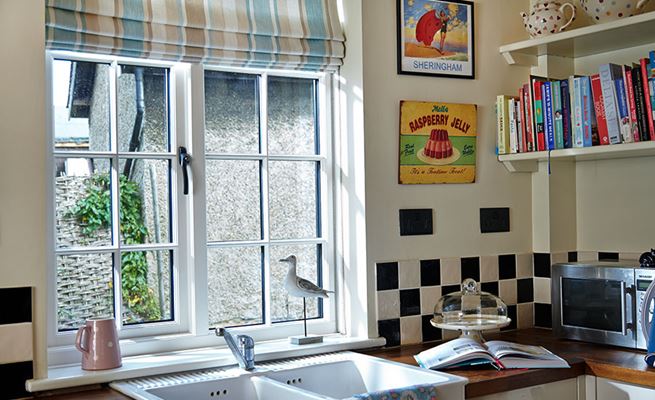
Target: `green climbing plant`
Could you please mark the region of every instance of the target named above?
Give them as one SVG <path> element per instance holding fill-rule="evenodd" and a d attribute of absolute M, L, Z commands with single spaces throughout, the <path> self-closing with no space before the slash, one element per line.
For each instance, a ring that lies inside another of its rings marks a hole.
<path fill-rule="evenodd" d="M 124 322 L 128 323 L 157 320 L 161 319 L 161 313 L 158 301 L 153 291 L 148 284 L 148 265 L 145 251 L 135 251 L 122 253 L 121 257 L 122 297 L 128 312 L 123 314 Z M 83 226 L 82 233 L 88 236 L 93 235 L 97 230 L 109 227 L 111 222 L 111 207 L 110 178 L 108 174 L 98 174 L 87 180 L 85 187 L 86 192 L 84 197 L 77 202 L 71 213 Z M 121 174 L 119 180 L 120 227 L 123 243 L 128 244 L 144 244 L 149 231 L 143 222 L 142 197 L 138 184 Z"/>

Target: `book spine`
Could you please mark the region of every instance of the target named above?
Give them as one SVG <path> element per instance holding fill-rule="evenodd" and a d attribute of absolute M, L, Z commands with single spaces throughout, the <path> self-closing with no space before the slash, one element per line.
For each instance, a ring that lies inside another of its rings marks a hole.
<path fill-rule="evenodd" d="M 591 77 L 592 92 L 594 103 L 594 107 L 597 121 L 599 140 L 600 145 L 609 145 L 609 138 L 607 128 L 607 124 L 605 115 L 605 111 L 602 94 L 601 85 L 599 74 L 596 74 Z"/>
<path fill-rule="evenodd" d="M 532 106 L 530 90 L 530 85 L 526 83 L 523 87 L 524 105 L 524 111 L 526 118 L 526 125 L 525 123 L 526 133 L 527 151 L 531 152 L 535 151 L 535 145 L 533 129 L 534 124 L 532 113 Z"/>
<path fill-rule="evenodd" d="M 619 119 L 622 138 L 623 142 L 628 143 L 633 142 L 632 132 L 631 128 L 629 111 L 627 101 L 627 96 L 623 78 L 615 80 L 615 85 L 617 97 L 617 101 L 619 113 Z"/>
<path fill-rule="evenodd" d="M 508 107 L 509 129 L 509 153 L 514 154 L 518 152 L 517 137 L 517 129 L 515 107 L 515 100 L 511 98 L 508 101 Z"/>
<path fill-rule="evenodd" d="M 587 75 L 582 78 L 582 97 L 583 105 L 582 103 L 584 134 L 584 147 L 591 147 L 594 143 L 594 134 L 596 137 L 596 141 L 598 141 L 598 129 L 596 126 L 596 118 L 594 114 L 594 102 L 591 93 L 591 81 Z"/>
<path fill-rule="evenodd" d="M 582 85 L 581 78 L 574 78 L 574 89 L 573 94 L 574 102 L 573 104 L 575 120 L 574 131 L 574 137 L 573 146 L 577 148 L 584 147 L 584 137 L 583 118 Z"/>
<path fill-rule="evenodd" d="M 628 66 L 624 66 L 624 83 L 626 90 L 626 97 L 629 111 L 630 125 L 630 129 L 633 141 L 636 142 L 640 141 L 640 135 L 637 116 L 636 109 L 636 104 L 634 94 L 633 84 L 632 79 L 632 69 Z"/>
<path fill-rule="evenodd" d="M 537 151 L 542 151 L 546 150 L 545 136 L 544 127 L 544 116 L 542 96 L 542 81 L 535 80 L 533 84 L 534 108 L 535 132 L 537 143 Z"/>
<path fill-rule="evenodd" d="M 636 108 L 638 125 L 640 134 L 640 141 L 648 141 L 650 134 L 645 112 L 645 101 L 644 97 L 640 66 L 634 66 L 632 71 L 633 87 Z"/>
<path fill-rule="evenodd" d="M 640 59 L 641 75 L 645 101 L 644 114 L 645 114 L 649 129 L 649 140 L 655 140 L 655 124 L 653 116 L 652 108 L 652 104 L 650 92 L 649 87 L 649 75 L 647 70 L 648 68 L 648 59 Z"/>
<path fill-rule="evenodd" d="M 555 148 L 560 149 L 564 148 L 563 141 L 563 128 L 562 105 L 561 96 L 560 81 L 552 81 L 551 84 L 551 88 L 553 103 L 553 119 L 555 142 Z"/>
<path fill-rule="evenodd" d="M 600 66 L 600 76 L 602 93 L 605 109 L 605 113 L 610 144 L 616 144 L 621 143 L 621 135 L 619 122 L 618 109 L 614 85 L 614 81 L 612 73 L 612 64 L 605 64 Z"/>
<path fill-rule="evenodd" d="M 587 77 L 581 77 L 582 93 L 582 98 L 583 120 L 583 141 L 584 147 L 590 147 L 593 145 L 592 138 L 592 133 L 593 105 L 591 93 L 590 79 Z"/>
<path fill-rule="evenodd" d="M 497 154 L 501 155 L 508 153 L 506 145 L 505 137 L 506 119 L 504 103 L 505 103 L 505 96 L 499 95 L 496 102 L 497 124 Z"/>
<path fill-rule="evenodd" d="M 568 80 L 562 80 L 560 85 L 561 89 L 562 112 L 563 130 L 563 148 L 571 148 L 572 146 L 571 133 L 572 135 L 572 119 L 570 101 L 570 88 Z"/>
<path fill-rule="evenodd" d="M 519 148 L 520 152 L 527 152 L 527 146 L 526 123 L 525 106 L 524 104 L 525 100 L 523 86 L 519 90 L 519 99 L 517 103 L 519 120 L 520 126 L 519 132 L 520 138 L 520 144 Z"/>
<path fill-rule="evenodd" d="M 554 112 L 552 94 L 552 87 L 551 82 L 544 82 L 543 87 L 544 96 L 545 102 L 544 111 L 545 123 L 545 127 L 547 142 L 547 150 L 555 150 L 555 140 L 554 125 L 553 114 Z"/>

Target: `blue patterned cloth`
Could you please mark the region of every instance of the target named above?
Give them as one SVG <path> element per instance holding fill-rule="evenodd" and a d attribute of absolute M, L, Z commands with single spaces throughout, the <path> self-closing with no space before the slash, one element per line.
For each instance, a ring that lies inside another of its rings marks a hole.
<path fill-rule="evenodd" d="M 362 400 L 437 400 L 436 387 L 433 385 L 417 385 L 403 388 L 386 390 L 375 392 L 362 394 L 354 396 L 353 399 Z"/>

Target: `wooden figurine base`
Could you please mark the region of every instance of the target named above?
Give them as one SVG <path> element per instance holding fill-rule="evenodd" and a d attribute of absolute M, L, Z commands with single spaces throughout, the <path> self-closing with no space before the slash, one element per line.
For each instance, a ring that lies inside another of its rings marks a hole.
<path fill-rule="evenodd" d="M 299 336 L 293 336 L 289 337 L 290 343 L 296 345 L 303 345 L 317 343 L 322 343 L 323 341 L 323 336 L 317 335 L 309 335 L 305 336 L 301 335 Z"/>

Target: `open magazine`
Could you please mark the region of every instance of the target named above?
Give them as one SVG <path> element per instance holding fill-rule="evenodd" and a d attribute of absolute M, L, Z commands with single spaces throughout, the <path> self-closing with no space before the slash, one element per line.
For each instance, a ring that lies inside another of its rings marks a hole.
<path fill-rule="evenodd" d="M 526 345 L 503 341 L 490 341 L 482 344 L 473 339 L 467 338 L 458 338 L 422 352 L 414 356 L 419 365 L 424 368 L 441 369 L 483 364 L 490 364 L 498 369 L 521 368 L 569 368 L 569 363 L 542 347 Z"/>

